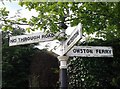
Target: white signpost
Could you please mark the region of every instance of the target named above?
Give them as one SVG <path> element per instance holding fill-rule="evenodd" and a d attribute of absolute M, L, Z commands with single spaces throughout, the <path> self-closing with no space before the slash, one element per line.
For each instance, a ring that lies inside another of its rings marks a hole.
<path fill-rule="evenodd" d="M 82 27 L 81 23 L 79 23 L 75 30 L 74 30 L 70 36 L 65 42 L 63 45 L 64 47 L 64 54 L 63 55 L 69 51 L 82 37 Z"/>
<path fill-rule="evenodd" d="M 79 23 L 76 28 L 72 33 L 68 39 L 64 42 L 60 43 L 62 44 L 58 46 L 60 47 L 56 47 L 58 48 L 51 50 L 56 54 L 62 56 L 68 52 L 82 37 L 82 27 L 81 23 Z"/>
<path fill-rule="evenodd" d="M 56 36 L 52 33 L 45 33 L 39 32 L 41 33 L 37 33 L 25 35 L 13 36 L 9 38 L 9 46 L 21 45 L 26 44 L 35 43 L 45 41 L 49 41 L 54 39 L 55 37 Z"/>
<path fill-rule="evenodd" d="M 73 56 L 86 57 L 113 57 L 113 51 L 111 47 L 97 46 L 74 46 L 67 54 L 67 56 Z"/>
<path fill-rule="evenodd" d="M 82 27 L 81 23 L 79 23 L 75 30 L 72 33 L 68 39 L 63 43 L 61 42 L 62 44 L 55 50 L 52 51 L 60 56 L 57 57 L 60 62 L 61 76 L 61 89 L 62 89 L 62 87 L 67 87 L 67 78 L 66 80 L 67 72 L 67 61 L 69 56 L 87 57 L 113 57 L 113 51 L 111 47 L 107 47 L 95 46 L 74 46 L 82 37 Z M 56 36 L 55 34 L 51 33 L 37 33 L 35 34 L 22 35 L 18 36 L 13 36 L 9 38 L 9 46 L 21 45 L 26 44 L 35 43 L 45 41 L 49 41 L 53 40 Z"/>

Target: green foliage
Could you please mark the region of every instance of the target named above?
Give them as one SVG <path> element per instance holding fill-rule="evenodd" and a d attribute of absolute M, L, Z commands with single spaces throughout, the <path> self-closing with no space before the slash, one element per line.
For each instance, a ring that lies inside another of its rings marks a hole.
<path fill-rule="evenodd" d="M 33 17 L 28 21 L 24 18 L 17 19 L 15 22 L 15 20 L 11 20 L 7 18 L 9 12 L 8 12 L 4 9 L 0 9 L 1 15 L 0 20 L 4 21 L 3 22 L 2 24 L 2 28 L 4 31 L 11 30 L 9 29 L 14 30 L 13 24 L 21 24 L 21 22 L 26 23 L 31 26 L 27 29 L 28 31 L 33 30 L 39 29 L 47 31 L 48 30 L 52 32 L 58 32 L 60 29 L 59 24 L 60 22 L 64 22 L 64 18 L 65 18 L 65 22 L 68 26 L 69 23 L 71 26 L 75 26 L 79 23 L 83 23 L 83 33 L 89 34 L 93 34 L 96 33 L 95 37 L 103 37 L 106 42 L 100 41 L 102 40 L 97 40 L 93 39 L 94 43 L 89 43 L 89 45 L 112 45 L 115 51 L 114 52 L 114 58 L 74 58 L 77 60 L 70 60 L 69 69 L 68 68 L 69 76 L 69 86 L 71 89 L 75 87 L 79 87 L 87 89 L 111 89 L 120 88 L 120 71 L 119 73 L 120 65 L 119 67 L 120 61 L 119 53 L 120 37 L 120 12 L 119 14 L 120 8 L 120 3 L 112 2 L 113 3 L 103 2 L 52 2 L 21 2 L 19 3 L 22 7 L 24 5 L 30 10 L 34 9 L 39 13 L 37 17 Z M 19 68 L 13 63 L 21 64 L 21 66 L 23 62 L 22 59 L 27 56 L 23 55 L 27 52 L 29 53 L 28 49 L 20 46 L 14 47 L 10 47 L 8 51 L 8 48 L 7 50 L 8 44 L 4 45 L 4 47 L 6 51 L 3 57 L 3 60 L 6 59 L 6 61 L 3 61 L 4 65 L 4 69 L 5 67 L 7 69 L 5 73 L 8 74 L 15 75 L 15 71 L 11 71 L 16 67 Z M 20 80 L 20 81 L 14 82 L 17 84 L 12 84 L 12 86 L 19 84 L 18 82 L 21 82 L 20 78 L 22 75 L 24 79 L 25 77 L 23 71 L 22 74 L 18 75 L 16 79 Z M 4 84 L 5 87 L 8 83 L 13 83 L 10 81 L 2 83 Z M 7 75 L 3 76 L 3 77 L 8 79 L 10 80 L 12 79 L 7 77 Z M 7 39 L 5 43 L 8 42 Z M 9 56 L 11 55 L 9 54 L 13 55 L 15 56 Z M 21 59 L 21 60 L 15 60 L 17 59 Z M 24 54 L 23 49 L 25 52 Z"/>
<path fill-rule="evenodd" d="M 92 58 L 88 58 L 90 57 L 84 58 L 80 58 L 76 57 L 75 59 L 75 57 L 70 59 L 68 63 L 69 66 L 68 67 L 69 84 L 69 89 L 72 89 L 76 87 L 83 89 L 119 89 L 120 87 L 120 70 L 119 72 L 120 66 L 120 50 L 119 52 L 120 46 L 120 39 L 113 39 L 115 40 L 108 41 L 96 40 L 86 45 L 90 45 L 94 46 L 92 45 L 108 46 L 112 46 L 113 48 L 114 57 L 112 58 L 94 58 L 96 57 Z"/>
<path fill-rule="evenodd" d="M 28 77 L 29 73 L 29 69 L 31 58 L 33 55 L 35 51 L 32 45 L 17 46 L 13 47 L 9 47 L 9 43 L 8 43 L 10 32 L 6 31 L 3 31 L 2 34 L 2 75 L 3 73 L 2 80 L 3 80 L 2 83 L 2 87 L 5 88 L 16 88 L 20 87 L 18 88 L 21 89 L 28 88 L 29 84 L 29 75 Z M 12 34 L 17 35 L 19 32 L 19 34 L 23 34 L 24 33 L 21 29 L 21 33 L 19 28 L 19 30 L 14 29 L 12 33 Z"/>
<path fill-rule="evenodd" d="M 6 8 L 0 8 L 0 13 L 1 11 L 0 16 L 1 17 L 6 16 L 8 16 L 9 11 L 6 11 Z M 4 18 L 5 18 L 6 17 L 4 17 Z"/>
<path fill-rule="evenodd" d="M 29 10 L 34 9 L 40 14 L 36 17 L 32 17 L 29 23 L 32 23 L 33 26 L 37 26 L 35 25 L 38 24 L 37 27 L 38 28 L 42 29 L 47 30 L 47 29 L 53 32 L 56 32 L 60 30 L 59 25 L 59 23 L 64 21 L 64 17 L 65 19 L 65 23 L 72 25 L 70 26 L 75 26 L 79 23 L 82 23 L 83 27 L 83 33 L 86 33 L 87 35 L 96 33 L 95 37 L 97 37 L 98 38 L 90 40 L 93 37 L 89 38 L 89 39 L 91 43 L 87 42 L 88 45 L 107 45 L 111 46 L 112 44 L 114 51 L 114 58 L 79 58 L 75 57 L 70 60 L 69 63 L 68 73 L 69 77 L 69 88 L 72 89 L 76 87 L 83 89 L 115 89 L 120 88 L 119 83 L 120 77 L 120 73 L 118 70 L 120 67 L 119 65 L 120 61 L 119 53 L 120 37 L 120 30 L 119 32 L 120 24 L 119 26 L 120 20 L 120 12 L 119 14 L 120 7 L 120 3 L 112 2 L 113 3 L 103 2 L 43 2 L 21 2 L 19 3 L 21 6 L 25 5 Z M 101 40 L 96 40 L 96 39 L 100 39 L 100 37 L 104 38 L 105 42 Z"/>
<path fill-rule="evenodd" d="M 97 32 L 96 37 L 102 37 L 107 40 L 109 40 L 113 37 L 116 38 L 120 38 L 120 31 L 119 31 L 117 23 L 119 23 L 119 3 L 115 2 L 110 3 L 106 2 L 21 2 L 19 3 L 21 6 L 25 5 L 29 10 L 34 9 L 39 13 L 37 17 L 32 17 L 28 23 L 33 25 L 36 28 L 34 29 L 39 29 L 49 30 L 53 32 L 56 32 L 60 30 L 59 25 L 60 22 L 64 21 L 63 18 L 65 18 L 65 23 L 72 25 L 70 26 L 75 26 L 79 23 L 82 23 L 83 25 L 83 32 L 88 33 L 86 34 L 91 34 Z"/>
<path fill-rule="evenodd" d="M 9 18 L 9 11 L 6 10 L 6 8 L 0 8 L 0 29 L 4 31 L 15 31 L 13 30 L 17 27 L 20 28 L 20 25 L 27 25 L 26 22 L 27 24 L 27 19 L 25 18 L 19 18 L 21 17 L 18 18 L 19 13 L 16 13 L 12 18 L 12 20 L 10 16 Z"/>
<path fill-rule="evenodd" d="M 12 30 L 12 28 L 11 24 L 9 24 L 7 23 L 11 21 L 10 20 L 6 20 L 8 17 L 9 11 L 6 10 L 6 8 L 0 8 L 0 18 L 1 24 L 0 22 L 1 27 L 0 28 L 2 28 L 3 31 Z M 3 20 L 4 23 L 2 23 Z"/>
<path fill-rule="evenodd" d="M 15 20 L 11 20 L 7 17 L 9 12 L 4 8 L 1 8 L 0 13 L 1 11 L 1 16 L 0 20 L 3 21 L 2 25 L 1 25 L 3 30 L 6 31 L 6 30 L 10 30 L 12 31 L 14 27 L 12 26 L 15 24 L 23 25 L 25 24 L 29 25 L 29 28 L 26 29 L 28 32 L 40 29 L 41 30 L 48 30 L 52 32 L 58 32 L 61 28 L 59 27 L 59 23 L 64 21 L 64 17 L 65 18 L 65 22 L 68 26 L 69 23 L 71 26 L 75 26 L 79 23 L 82 23 L 83 27 L 83 34 L 84 32 L 88 34 L 98 33 L 96 35 L 96 37 L 102 37 L 106 40 L 110 40 L 112 37 L 116 38 L 120 38 L 120 34 L 119 27 L 120 29 L 119 22 L 120 22 L 119 17 L 120 17 L 119 15 L 120 3 L 118 2 L 111 3 L 105 2 L 22 2 L 18 3 L 22 6 L 25 5 L 29 10 L 34 9 L 39 13 L 37 17 L 33 16 L 32 17 L 28 22 L 26 18 L 19 18 Z"/>

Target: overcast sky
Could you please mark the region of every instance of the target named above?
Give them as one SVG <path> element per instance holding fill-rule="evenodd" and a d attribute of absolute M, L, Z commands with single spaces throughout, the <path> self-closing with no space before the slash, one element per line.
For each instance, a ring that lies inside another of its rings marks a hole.
<path fill-rule="evenodd" d="M 11 2 L 4 2 L 4 3 L 3 5 L 1 1 L 0 4 L 0 9 L 2 7 L 6 7 L 7 10 L 10 11 L 10 12 L 9 16 L 12 17 L 10 16 L 14 16 L 18 9 L 19 11 L 20 9 L 21 14 L 21 17 L 26 17 L 24 18 L 30 19 L 31 16 L 37 16 L 37 12 L 34 10 L 28 11 L 30 10 L 25 9 L 25 7 L 20 7 L 22 6 L 18 5 L 18 2 L 13 1 Z"/>

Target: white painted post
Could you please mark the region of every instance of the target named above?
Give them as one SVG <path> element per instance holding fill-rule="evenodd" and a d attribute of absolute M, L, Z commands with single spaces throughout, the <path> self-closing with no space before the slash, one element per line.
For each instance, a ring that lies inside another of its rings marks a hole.
<path fill-rule="evenodd" d="M 67 61 L 69 57 L 67 56 L 58 56 L 58 60 L 60 61 L 60 69 L 66 69 L 67 67 Z"/>

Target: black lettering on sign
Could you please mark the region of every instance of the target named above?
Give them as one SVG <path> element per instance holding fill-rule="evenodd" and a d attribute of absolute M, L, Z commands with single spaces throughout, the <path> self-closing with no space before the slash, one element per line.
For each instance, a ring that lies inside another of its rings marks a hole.
<path fill-rule="evenodd" d="M 48 33 L 50 34 L 42 35 L 42 38 L 48 38 L 56 36 L 52 33 Z"/>
<path fill-rule="evenodd" d="M 83 53 L 82 49 L 73 49 L 73 53 Z"/>
<path fill-rule="evenodd" d="M 67 43 L 67 45 L 70 45 L 79 34 L 78 30 L 73 36 Z"/>
<path fill-rule="evenodd" d="M 86 49 L 82 49 L 85 54 Z"/>
<path fill-rule="evenodd" d="M 110 49 L 109 52 L 110 55 L 112 53 Z"/>
<path fill-rule="evenodd" d="M 96 53 L 103 54 L 111 54 L 111 50 L 98 49 L 96 49 Z"/>
<path fill-rule="evenodd" d="M 93 50 L 89 49 L 86 49 L 86 53 L 93 53 Z"/>
<path fill-rule="evenodd" d="M 83 53 L 93 53 L 93 50 L 89 49 L 82 49 Z"/>
<path fill-rule="evenodd" d="M 24 38 L 18 38 L 19 42 L 23 42 L 27 40 L 25 36 Z"/>
<path fill-rule="evenodd" d="M 23 42 L 33 40 L 40 39 L 40 35 L 36 36 L 30 36 L 32 37 L 28 36 L 30 37 L 18 38 L 19 42 Z"/>
<path fill-rule="evenodd" d="M 96 51 L 97 54 L 99 52 L 97 48 Z"/>
<path fill-rule="evenodd" d="M 76 53 L 76 49 L 73 49 L 73 53 Z"/>
<path fill-rule="evenodd" d="M 17 42 L 17 39 L 14 39 L 10 40 L 10 43 L 14 43 Z"/>
<path fill-rule="evenodd" d="M 102 53 L 109 54 L 111 54 L 111 50 L 102 50 Z"/>
<path fill-rule="evenodd" d="M 35 37 L 37 38 L 35 39 L 40 39 L 40 35 Z"/>
<path fill-rule="evenodd" d="M 73 49 L 73 53 L 93 53 L 93 50 L 89 49 Z"/>
<path fill-rule="evenodd" d="M 40 35 L 36 36 L 33 36 L 29 39 L 32 40 L 40 39 Z"/>

